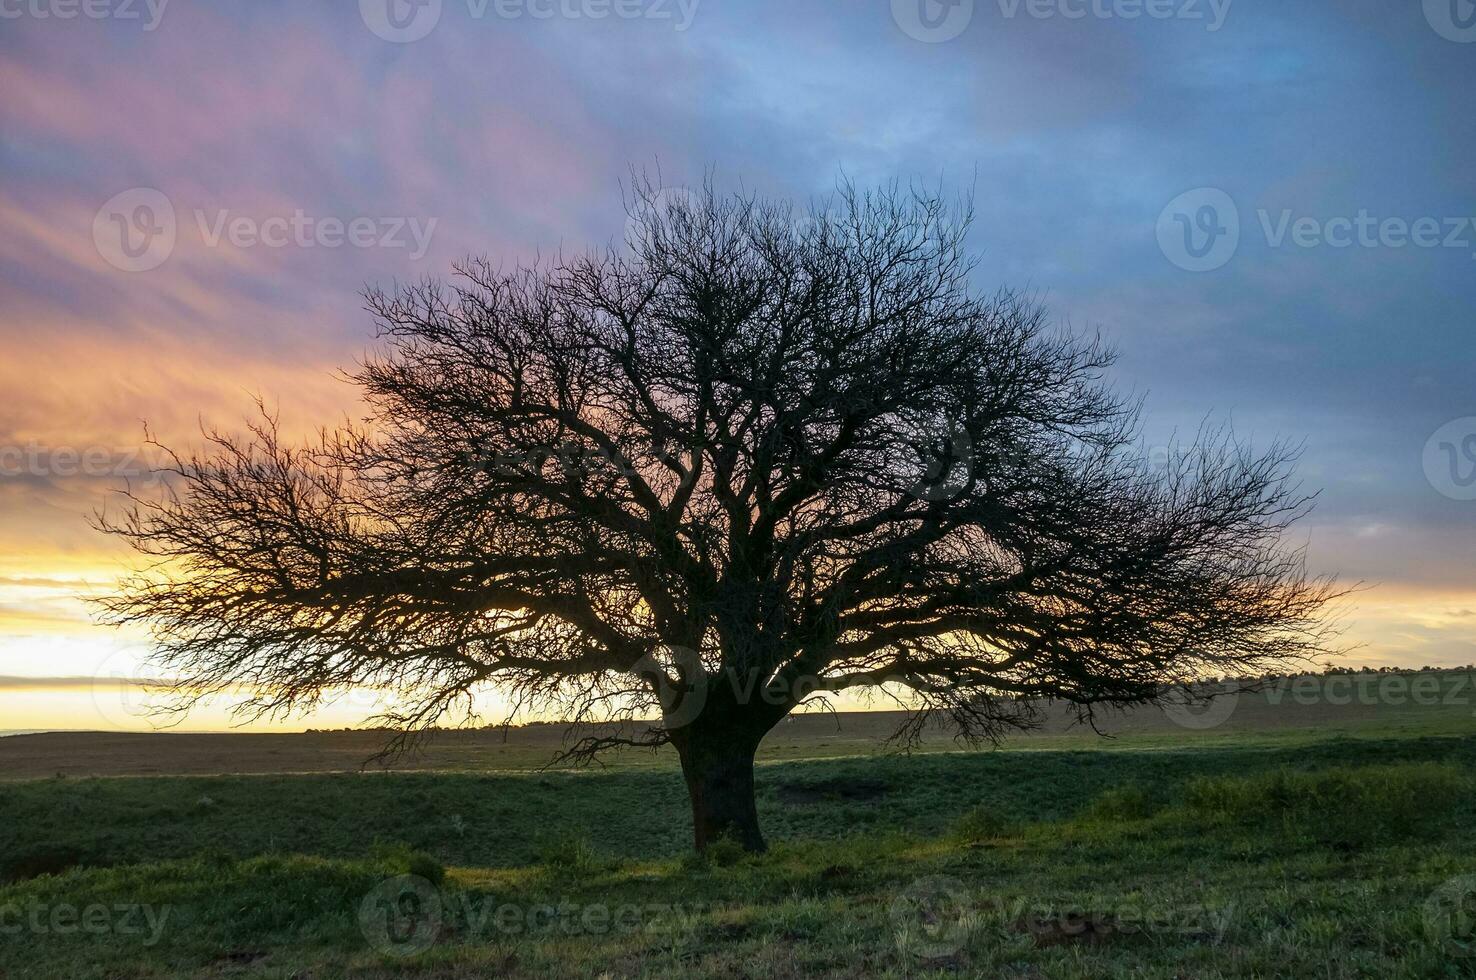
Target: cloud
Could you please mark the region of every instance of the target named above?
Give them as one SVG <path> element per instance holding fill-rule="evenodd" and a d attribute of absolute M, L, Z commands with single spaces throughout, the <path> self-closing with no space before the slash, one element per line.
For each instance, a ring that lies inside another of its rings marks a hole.
<path fill-rule="evenodd" d="M 1234 5 L 1221 31 L 1178 21 L 1001 17 L 1000 4 L 978 3 L 967 31 L 947 44 L 922 44 L 899 30 L 886 3 L 847 8 L 782 0 L 700 5 L 689 31 L 654 22 L 471 19 L 455 5 L 431 37 L 401 46 L 375 38 L 350 5 L 265 1 L 227 7 L 172 4 L 155 32 L 105 22 L 10 19 L 0 37 L 0 123 L 7 137 L 0 164 L 0 452 L 37 447 L 48 464 L 0 476 L 0 642 L 44 634 L 58 668 L 87 673 L 104 638 L 69 592 L 106 588 L 129 557 L 86 523 L 125 474 L 59 472 L 57 449 L 138 452 L 145 419 L 168 445 L 197 445 L 200 418 L 232 428 L 258 392 L 281 403 L 286 427 L 297 434 L 361 410 L 356 393 L 333 375 L 374 342 L 358 294 L 363 285 L 441 275 L 466 252 L 511 262 L 603 245 L 622 232 L 619 182 L 632 162 L 689 185 L 713 166 L 721 183 L 808 200 L 845 174 L 865 183 L 897 177 L 975 191 L 977 285 L 1041 289 L 1062 321 L 1105 331 L 1123 351 L 1115 379 L 1146 394 L 1153 431 L 1193 431 L 1207 414 L 1232 419 L 1245 434 L 1306 438 L 1301 474 L 1322 496 L 1307 530 L 1313 567 L 1376 583 L 1355 631 L 1383 657 L 1459 657 L 1472 635 L 1468 587 L 1476 541 L 1471 505 L 1442 498 L 1424 481 L 1419 454 L 1430 433 L 1451 419 L 1473 414 L 1468 351 L 1476 293 L 1469 250 L 1295 249 L 1259 241 L 1259 209 L 1329 218 L 1360 210 L 1404 218 L 1476 214 L 1468 172 L 1476 141 L 1468 106 L 1471 51 L 1437 37 L 1408 6 L 1375 3 Z M 205 233 L 223 215 L 259 223 L 300 212 L 310 216 L 438 219 L 424 259 L 390 248 L 238 246 Z M 1196 186 L 1221 187 L 1239 206 L 1245 235 L 1234 259 L 1214 274 L 1185 274 L 1159 253 L 1153 226 L 1167 201 Z M 98 207 L 128 187 L 158 188 L 176 209 L 176 246 L 162 266 L 140 274 L 111 267 L 91 237 Z M 25 669 L 28 654 L 0 651 L 0 670 Z"/>

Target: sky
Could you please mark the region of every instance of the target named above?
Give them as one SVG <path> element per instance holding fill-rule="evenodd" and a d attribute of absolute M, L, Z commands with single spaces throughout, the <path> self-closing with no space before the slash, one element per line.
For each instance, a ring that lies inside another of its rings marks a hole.
<path fill-rule="evenodd" d="M 88 522 L 126 479 L 146 479 L 145 427 L 170 446 L 198 446 L 200 422 L 238 428 L 258 394 L 279 407 L 287 429 L 304 432 L 356 412 L 356 393 L 340 377 L 374 342 L 363 287 L 441 275 L 468 254 L 508 261 L 620 243 L 625 221 L 621 192 L 634 167 L 676 190 L 702 181 L 810 203 L 847 178 L 863 186 L 898 180 L 974 195 L 977 287 L 1030 289 L 1071 329 L 1099 330 L 1121 350 L 1115 381 L 1145 398 L 1144 451 L 1161 456 L 1210 419 L 1258 446 L 1283 436 L 1304 445 L 1299 475 L 1321 497 L 1298 534 L 1313 569 L 1365 584 L 1344 614 L 1347 663 L 1383 666 L 1476 663 L 1476 9 L 1469 0 L 394 0 L 205 2 L 201 0 L 0 0 L 0 526 L 0 729 L 152 727 L 127 679 L 140 675 L 148 638 L 98 626 L 87 603 L 129 566 L 130 556 Z M 370 712 L 372 697 L 353 695 L 320 715 L 275 726 L 354 724 Z M 227 726 L 224 704 L 176 721 L 189 730 Z"/>

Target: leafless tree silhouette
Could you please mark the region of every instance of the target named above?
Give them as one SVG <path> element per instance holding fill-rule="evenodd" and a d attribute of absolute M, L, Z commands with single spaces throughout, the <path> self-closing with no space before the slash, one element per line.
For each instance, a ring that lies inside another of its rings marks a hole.
<path fill-rule="evenodd" d="M 1032 701 L 1048 698 L 1092 708 L 1153 701 L 1184 677 L 1279 668 L 1324 650 L 1333 582 L 1310 576 L 1284 533 L 1310 504 L 1289 478 L 1295 453 L 1283 444 L 1255 454 L 1221 431 L 1159 467 L 1142 463 L 1136 405 L 1115 395 L 1102 376 L 1114 357 L 1097 341 L 1051 328 L 1040 305 L 1016 293 L 974 294 L 963 239 L 970 211 L 927 192 L 896 187 L 869 194 L 844 185 L 830 202 L 803 212 L 749 195 L 673 197 L 637 182 L 629 246 L 507 271 L 474 260 L 453 280 L 367 293 L 383 344 L 355 374 L 370 414 L 305 446 L 286 445 L 269 413 L 243 437 L 211 432 L 204 453 L 170 457 L 168 494 L 132 494 L 126 513 L 100 522 L 155 559 L 104 602 L 108 619 L 152 626 L 161 662 L 193 697 L 247 684 L 256 713 L 307 709 L 331 692 L 362 685 L 395 692 L 397 728 L 423 731 L 486 684 L 575 724 L 625 719 L 569 745 L 579 759 L 616 745 L 674 745 L 690 791 L 697 848 L 728 834 L 753 850 L 764 847 L 754 803 L 754 754 L 764 736 L 804 699 L 884 684 L 915 709 L 903 738 L 935 718 L 976 739 L 1030 723 Z"/>

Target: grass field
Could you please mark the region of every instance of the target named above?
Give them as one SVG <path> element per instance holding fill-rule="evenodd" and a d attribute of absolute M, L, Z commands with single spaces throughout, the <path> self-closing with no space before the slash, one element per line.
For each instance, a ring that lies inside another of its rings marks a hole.
<path fill-rule="evenodd" d="M 414 763 L 422 771 L 344 772 L 366 736 L 28 736 L 0 740 L 0 885 L 0 977 L 628 977 L 1455 977 L 1476 975 L 1476 732 L 1469 703 L 1446 688 L 1436 701 L 1380 694 L 1374 702 L 1246 696 L 1224 723 L 1200 732 L 1143 711 L 1117 720 L 1115 740 L 1067 729 L 1059 720 L 996 751 L 959 751 L 938 739 L 917 755 L 876 754 L 886 717 L 805 718 L 772 734 L 761 765 L 759 806 L 772 851 L 756 858 L 720 847 L 700 862 L 690 857 L 685 795 L 672 758 L 629 755 L 605 772 L 523 771 L 546 761 L 558 735 L 542 728 L 513 733 L 506 744 L 484 732 L 445 738 Z M 228 771 L 235 775 L 40 776 L 65 756 L 75 772 Z M 272 760 L 295 775 L 268 774 Z"/>

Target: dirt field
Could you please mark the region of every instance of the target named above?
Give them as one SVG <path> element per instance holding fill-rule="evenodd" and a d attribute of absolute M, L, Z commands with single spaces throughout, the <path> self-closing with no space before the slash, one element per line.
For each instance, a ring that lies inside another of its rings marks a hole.
<path fill-rule="evenodd" d="M 387 743 L 388 733 L 373 730 L 266 734 L 228 733 L 49 733 L 0 737 L 0 780 L 58 777 L 338 772 L 377 769 L 425 771 L 526 771 L 548 766 L 564 743 L 564 729 L 558 725 L 534 725 L 510 729 L 451 730 L 438 733 L 413 753 L 378 762 L 370 761 Z M 1464 673 L 1414 675 L 1349 675 L 1240 695 L 1226 702 L 1213 724 L 1150 707 L 1100 717 L 1098 724 L 1110 739 L 1073 723 L 1070 713 L 1059 707 L 1048 710 L 1040 729 L 1006 739 L 1005 748 L 1021 750 L 1075 748 L 1166 748 L 1255 735 L 1281 741 L 1303 737 L 1468 733 L 1476 726 L 1471 703 L 1476 687 Z M 888 750 L 885 741 L 901 721 L 897 711 L 837 713 L 817 712 L 797 715 L 772 732 L 761 749 L 761 759 L 772 760 L 865 755 Z M 675 764 L 663 754 L 632 752 L 610 758 L 619 767 Z M 921 751 L 953 750 L 960 747 L 940 731 L 923 743 Z"/>

